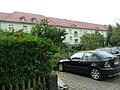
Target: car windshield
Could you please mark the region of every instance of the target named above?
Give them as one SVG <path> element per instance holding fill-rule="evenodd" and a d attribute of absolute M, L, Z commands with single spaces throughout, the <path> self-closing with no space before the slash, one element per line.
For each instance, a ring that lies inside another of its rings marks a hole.
<path fill-rule="evenodd" d="M 103 59 L 109 58 L 113 57 L 113 55 L 106 52 L 98 52 L 97 55 L 101 57 Z"/>

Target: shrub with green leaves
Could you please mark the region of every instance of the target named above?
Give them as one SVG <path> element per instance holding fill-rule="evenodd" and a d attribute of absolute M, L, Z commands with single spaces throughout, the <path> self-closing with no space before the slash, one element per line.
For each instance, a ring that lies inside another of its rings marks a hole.
<path fill-rule="evenodd" d="M 21 38 L 22 37 L 9 36 L 5 36 L 0 38 L 0 84 L 8 85 L 13 84 L 19 83 L 23 81 L 34 77 L 39 76 L 49 75 L 53 67 L 52 62 L 52 58 L 55 53 L 55 49 L 53 48 L 54 46 L 51 40 L 43 38 L 38 38 L 30 36 L 26 36 Z"/>

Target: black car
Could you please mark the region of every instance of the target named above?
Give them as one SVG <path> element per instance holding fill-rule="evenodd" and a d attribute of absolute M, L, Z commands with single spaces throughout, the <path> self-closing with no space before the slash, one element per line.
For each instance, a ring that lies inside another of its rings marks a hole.
<path fill-rule="evenodd" d="M 108 48 L 99 48 L 95 50 L 101 51 L 105 51 L 111 54 L 119 57 L 120 59 L 120 50 L 118 50 L 118 47 L 112 47 Z"/>
<path fill-rule="evenodd" d="M 119 61 L 118 57 L 115 56 L 104 51 L 84 51 L 82 52 L 83 51 L 76 53 L 69 58 L 70 59 L 61 60 L 59 61 L 58 66 L 59 71 L 68 70 L 83 74 L 90 75 L 93 79 L 98 80 L 102 79 L 104 77 L 108 77 L 118 74 L 120 71 L 120 59 Z"/>

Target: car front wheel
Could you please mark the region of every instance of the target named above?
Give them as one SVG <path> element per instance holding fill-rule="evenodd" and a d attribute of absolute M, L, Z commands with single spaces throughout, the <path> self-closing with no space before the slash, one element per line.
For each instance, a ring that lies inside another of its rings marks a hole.
<path fill-rule="evenodd" d="M 99 70 L 97 69 L 92 69 L 90 73 L 92 78 L 96 80 L 101 80 L 101 78 L 102 78 Z"/>
<path fill-rule="evenodd" d="M 64 69 L 64 67 L 62 63 L 59 63 L 58 65 L 58 69 L 59 71 L 63 71 Z"/>

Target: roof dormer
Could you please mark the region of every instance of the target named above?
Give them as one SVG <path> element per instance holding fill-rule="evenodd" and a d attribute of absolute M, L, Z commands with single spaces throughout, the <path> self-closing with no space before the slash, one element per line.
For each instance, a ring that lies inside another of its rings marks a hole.
<path fill-rule="evenodd" d="M 96 29 L 99 29 L 99 27 L 96 27 Z"/>
<path fill-rule="evenodd" d="M 20 19 L 21 21 L 25 21 L 25 17 L 23 16 L 21 16 Z"/>
<path fill-rule="evenodd" d="M 73 27 L 78 27 L 74 24 L 70 25 Z"/>
<path fill-rule="evenodd" d="M 36 18 L 34 17 L 32 18 L 31 19 L 32 22 L 36 22 Z"/>

